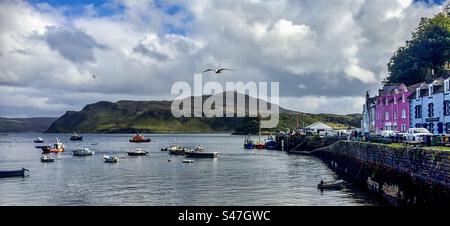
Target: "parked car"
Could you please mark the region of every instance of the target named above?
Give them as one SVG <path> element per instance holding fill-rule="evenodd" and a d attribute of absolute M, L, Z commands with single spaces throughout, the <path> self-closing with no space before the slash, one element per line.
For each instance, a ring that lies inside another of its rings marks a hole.
<path fill-rule="evenodd" d="M 411 141 L 419 141 L 423 142 L 424 141 L 423 138 L 425 136 L 432 136 L 433 134 L 429 132 L 426 128 L 411 128 L 409 129 L 408 129 L 407 133 L 405 136 L 406 140 Z"/>
<path fill-rule="evenodd" d="M 386 131 L 382 131 L 380 135 L 384 137 L 392 137 L 396 136 L 396 132 L 391 130 L 384 130 Z"/>

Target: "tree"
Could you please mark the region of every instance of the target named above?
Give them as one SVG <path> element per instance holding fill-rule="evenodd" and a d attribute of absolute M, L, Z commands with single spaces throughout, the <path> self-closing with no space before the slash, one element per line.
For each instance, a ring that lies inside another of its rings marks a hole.
<path fill-rule="evenodd" d="M 412 39 L 407 41 L 406 42 L 405 46 L 401 46 L 392 56 L 388 64 L 389 75 L 386 80 L 386 83 L 402 83 L 409 85 L 424 81 L 429 73 L 429 69 L 433 69 L 435 73 L 435 77 L 441 76 L 444 72 L 443 66 L 446 61 L 450 61 L 450 12 L 446 6 L 442 12 L 431 18 L 422 18 L 417 28 L 412 34 Z"/>

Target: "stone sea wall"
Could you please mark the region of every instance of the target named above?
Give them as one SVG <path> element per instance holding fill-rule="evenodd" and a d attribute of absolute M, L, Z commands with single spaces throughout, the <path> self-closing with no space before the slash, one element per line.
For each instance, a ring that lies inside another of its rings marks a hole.
<path fill-rule="evenodd" d="M 397 205 L 450 205 L 450 152 L 446 151 L 438 151 L 419 148 L 391 147 L 387 145 L 362 142 L 343 141 L 339 141 L 331 145 L 314 150 L 311 154 L 321 159 L 339 174 L 352 183 L 361 185 L 376 194 L 382 196 Z"/>

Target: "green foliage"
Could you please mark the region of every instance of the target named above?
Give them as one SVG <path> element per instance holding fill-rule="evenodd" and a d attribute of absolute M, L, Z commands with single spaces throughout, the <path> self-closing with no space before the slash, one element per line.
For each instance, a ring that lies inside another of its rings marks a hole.
<path fill-rule="evenodd" d="M 422 18 L 417 28 L 412 34 L 412 39 L 406 42 L 405 46 L 401 46 L 393 55 L 388 64 L 389 75 L 386 81 L 388 83 L 405 83 L 406 85 L 410 85 L 424 81 L 430 69 L 434 69 L 436 78 L 437 77 L 444 74 L 443 66 L 446 61 L 450 61 L 450 17 L 449 13 L 444 11 L 431 18 Z"/>

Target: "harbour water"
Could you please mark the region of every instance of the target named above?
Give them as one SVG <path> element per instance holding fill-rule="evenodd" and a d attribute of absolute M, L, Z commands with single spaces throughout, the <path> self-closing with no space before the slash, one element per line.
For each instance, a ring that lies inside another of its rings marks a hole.
<path fill-rule="evenodd" d="M 83 134 L 83 141 L 69 141 L 70 134 L 13 133 L 0 135 L 0 170 L 26 168 L 30 170 L 30 176 L 22 178 L 0 178 L 0 205 L 339 205 L 376 205 L 376 202 L 362 193 L 349 189 L 334 191 L 319 191 L 316 184 L 321 180 L 327 181 L 335 179 L 334 173 L 319 160 L 312 157 L 288 154 L 280 151 L 262 150 L 243 150 L 244 136 L 233 136 L 225 134 L 143 134 L 156 142 L 148 143 L 129 143 L 131 134 Z M 161 147 L 166 147 L 174 143 L 190 147 L 202 144 L 210 151 L 216 151 L 220 153 L 217 159 L 196 159 L 190 164 L 182 163 L 183 156 L 173 156 L 161 151 Z M 57 159 L 52 163 L 40 163 L 41 150 L 34 147 L 33 140 L 38 137 L 44 138 L 46 144 L 54 143 L 56 136 L 66 145 L 66 152 L 52 155 Z M 87 147 L 96 151 L 95 156 L 79 157 L 72 156 L 72 150 L 79 147 Z M 133 148 L 140 148 L 149 152 L 148 156 L 129 157 L 126 152 Z M 108 164 L 103 162 L 103 155 L 112 155 L 121 158 L 118 164 Z"/>

